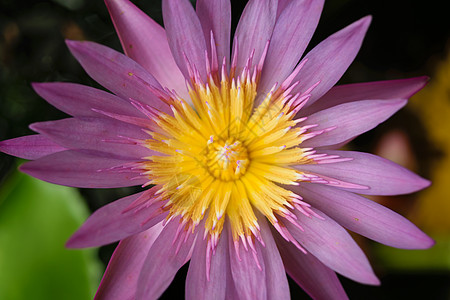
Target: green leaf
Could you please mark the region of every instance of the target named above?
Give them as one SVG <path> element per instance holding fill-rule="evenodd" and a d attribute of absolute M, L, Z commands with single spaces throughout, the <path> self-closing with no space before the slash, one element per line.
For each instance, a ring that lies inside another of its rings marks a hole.
<path fill-rule="evenodd" d="M 96 256 L 96 251 L 92 249 L 84 250 L 74 250 L 66 249 L 64 245 L 70 236 L 88 216 L 89 212 L 83 200 L 76 189 L 54 185 L 33 178 L 15 171 L 0 188 L 0 299 L 47 299 L 62 299 L 69 300 L 92 299 L 99 282 L 101 265 Z"/>

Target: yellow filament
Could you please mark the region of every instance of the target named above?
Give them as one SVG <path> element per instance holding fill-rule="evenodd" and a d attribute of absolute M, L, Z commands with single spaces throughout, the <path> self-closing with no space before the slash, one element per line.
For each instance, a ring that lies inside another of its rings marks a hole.
<path fill-rule="evenodd" d="M 182 99 L 170 99 L 173 116 L 161 112 L 154 121 L 158 126 L 158 132 L 148 132 L 150 137 L 145 144 L 149 149 L 159 152 L 162 156 L 149 156 L 143 164 L 143 168 L 150 179 L 150 183 L 161 185 L 162 199 L 169 199 L 165 208 L 169 210 L 169 217 L 180 215 L 187 224 L 197 225 L 205 218 L 205 229 L 211 235 L 217 237 L 221 233 L 225 219 L 230 221 L 234 241 L 250 236 L 259 228 L 254 209 L 258 210 L 272 222 L 277 222 L 276 214 L 281 215 L 294 201 L 294 194 L 277 184 L 290 185 L 298 183 L 299 172 L 289 166 L 296 163 L 308 161 L 299 145 L 302 141 L 301 130 L 292 119 L 292 108 L 286 105 L 282 93 L 268 93 L 257 108 L 253 108 L 257 95 L 257 84 L 247 71 L 241 78 L 224 78 L 218 83 L 211 76 L 205 86 L 194 82 L 189 87 L 189 94 L 193 104 L 192 107 Z"/>

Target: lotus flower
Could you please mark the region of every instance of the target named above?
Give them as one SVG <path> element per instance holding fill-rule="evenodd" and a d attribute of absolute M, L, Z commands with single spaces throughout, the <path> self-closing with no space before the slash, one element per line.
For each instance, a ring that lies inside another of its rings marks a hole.
<path fill-rule="evenodd" d="M 190 261 L 186 282 L 186 299 L 286 299 L 290 297 L 286 272 L 314 299 L 339 299 L 347 297 L 335 272 L 361 283 L 375 285 L 379 282 L 366 257 L 346 229 L 393 247 L 412 249 L 429 248 L 434 242 L 409 221 L 392 211 L 360 195 L 394 195 L 415 192 L 428 186 L 429 182 L 400 166 L 372 154 L 337 150 L 350 140 L 383 122 L 407 103 L 407 99 L 426 84 L 426 77 L 334 86 L 356 56 L 371 19 L 368 15 L 332 35 L 303 55 L 318 22 L 324 0 L 250 0 L 244 10 L 233 38 L 230 33 L 231 8 L 228 0 L 197 0 L 196 11 L 187 0 L 162 0 L 164 29 L 127 0 L 105 0 L 126 55 L 92 42 L 67 41 L 68 48 L 90 76 L 112 93 L 72 83 L 34 83 L 34 90 L 52 105 L 72 116 L 68 119 L 31 124 L 37 134 L 0 142 L 0 151 L 31 160 L 19 168 L 25 173 L 51 183 L 82 188 L 111 188 L 142 185 L 142 192 L 120 199 L 97 210 L 66 244 L 72 248 L 96 247 L 120 240 L 101 282 L 95 299 L 156 299 L 163 293 L 181 267 Z"/>

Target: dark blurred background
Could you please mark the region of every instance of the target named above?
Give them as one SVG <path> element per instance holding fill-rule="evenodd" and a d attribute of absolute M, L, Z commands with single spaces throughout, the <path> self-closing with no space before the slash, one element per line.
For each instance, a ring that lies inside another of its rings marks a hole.
<path fill-rule="evenodd" d="M 450 171 L 442 167 L 448 163 L 450 121 L 446 113 L 450 113 L 450 18 L 444 0 L 419 1 L 387 0 L 328 0 L 325 5 L 322 17 L 309 49 L 331 34 L 365 15 L 373 14 L 373 21 L 361 50 L 355 61 L 339 83 L 345 83 L 404 78 L 425 75 L 432 77 L 427 89 L 413 98 L 414 102 L 376 129 L 356 139 L 348 148 L 370 152 L 375 152 L 404 165 L 436 183 L 428 191 L 411 196 L 373 199 L 379 201 L 411 219 L 438 241 L 437 250 L 415 251 L 411 254 L 401 251 L 397 252 L 356 237 L 368 254 L 382 282 L 382 287 L 364 286 L 343 278 L 342 281 L 350 298 L 357 299 L 450 299 L 450 223 L 447 219 L 450 199 L 445 182 Z M 30 82 L 68 81 L 80 83 L 100 88 L 96 82 L 89 78 L 69 52 L 64 43 L 64 39 L 91 40 L 121 50 L 120 44 L 102 0 L 55 0 L 51 1 L 23 0 L 0 0 L 0 140 L 31 134 L 28 123 L 64 118 L 64 114 L 52 107 L 34 93 L 30 86 Z M 91 190 L 81 189 L 81 193 L 91 212 L 107 203 L 130 193 L 131 189 Z M 162 23 L 160 0 L 138 0 L 133 2 L 158 22 Z M 14 171 L 17 163 L 14 158 L 0 153 L 0 187 Z M 183 292 L 184 280 L 187 268 L 183 267 L 173 284 L 163 297 L 168 299 Z M 234 28 L 246 1 L 232 1 Z M 100 248 L 98 256 L 103 264 L 107 263 L 115 245 Z M 308 298 L 294 283 L 291 287 L 293 298 Z"/>

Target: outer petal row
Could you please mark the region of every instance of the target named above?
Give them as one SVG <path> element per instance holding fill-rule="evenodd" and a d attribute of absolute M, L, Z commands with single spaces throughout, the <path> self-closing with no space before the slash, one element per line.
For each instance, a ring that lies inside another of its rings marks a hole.
<path fill-rule="evenodd" d="M 70 149 L 81 150 L 81 149 L 99 151 L 105 152 L 115 156 L 137 161 L 146 156 L 152 155 L 152 151 L 142 146 L 129 142 L 124 138 L 137 139 L 145 139 L 149 136 L 142 131 L 140 127 L 122 122 L 113 119 L 97 118 L 88 118 L 71 118 L 53 121 L 35 123 L 30 126 L 34 131 L 42 134 L 63 147 Z"/>
<path fill-rule="evenodd" d="M 393 100 L 364 100 L 341 104 L 318 112 L 308 117 L 301 125 L 319 125 L 313 130 L 321 130 L 329 128 L 336 128 L 323 133 L 301 144 L 305 147 L 314 147 L 314 148 L 339 144 L 355 137 L 363 133 L 372 129 L 386 120 L 406 104 L 408 100 L 400 99 Z"/>
<path fill-rule="evenodd" d="M 154 194 L 158 188 L 154 187 L 149 190 L 122 198 L 102 207 L 93 213 L 69 240 L 66 245 L 71 248 L 75 248 L 96 247 L 115 242 L 141 232 L 149 228 L 163 220 L 167 214 L 158 210 L 162 204 L 157 201 L 153 204 Z M 141 199 L 145 196 L 145 206 L 133 209 L 128 209 L 137 199 Z"/>
<path fill-rule="evenodd" d="M 324 0 L 296 0 L 289 3 L 278 18 L 274 28 L 263 70 L 260 84 L 258 88 L 260 92 L 268 92 L 277 81 L 280 85 L 292 71 L 297 63 L 300 59 L 312 36 L 318 23 L 323 6 Z"/>
<path fill-rule="evenodd" d="M 157 299 L 169 285 L 175 276 L 178 270 L 191 258 L 192 252 L 196 239 L 199 238 L 196 234 L 190 234 L 187 240 L 182 239 L 176 239 L 176 234 L 179 224 L 179 218 L 175 218 L 166 225 L 150 249 L 143 265 L 138 281 L 136 300 Z M 181 243 L 178 248 L 177 243 Z"/>
<path fill-rule="evenodd" d="M 274 232 L 274 236 L 276 240 L 287 273 L 314 299 L 320 300 L 331 299 L 347 299 L 347 296 L 334 271 L 327 267 L 310 253 L 305 254 L 301 252 L 293 245 Z"/>
<path fill-rule="evenodd" d="M 379 99 L 383 100 L 402 99 L 408 99 L 425 86 L 429 77 L 423 76 L 413 78 L 394 80 L 378 81 L 363 83 L 356 83 L 336 86 L 332 88 L 322 97 L 311 105 L 300 110 L 298 116 L 308 116 L 320 111 L 345 103 L 363 100 L 374 100 Z"/>
<path fill-rule="evenodd" d="M 27 162 L 20 167 L 20 170 L 25 173 L 41 180 L 61 185 L 86 188 L 114 188 L 146 184 L 147 179 L 144 177 L 136 177 L 140 174 L 128 170 L 114 171 L 109 169 L 120 166 L 132 161 L 122 159 L 104 152 L 67 150 L 48 155 L 34 161 Z"/>
<path fill-rule="evenodd" d="M 150 105 L 167 113 L 171 114 L 170 108 L 157 97 L 152 91 L 153 88 L 162 88 L 156 79 L 142 67 L 134 61 L 126 56 L 114 50 L 102 45 L 91 42 L 85 42 L 67 41 L 67 45 L 72 53 L 90 76 L 100 84 L 125 100 L 132 99 L 137 100 Z"/>
<path fill-rule="evenodd" d="M 121 241 L 114 251 L 96 294 L 94 300 L 131 300 L 135 299 L 137 287 L 137 282 L 140 270 L 141 270 L 148 252 L 163 228 L 160 223 L 142 232 L 129 237 Z"/>
<path fill-rule="evenodd" d="M 48 155 L 58 152 L 66 150 L 67 149 L 55 143 L 46 137 L 42 135 L 29 135 L 7 140 L 5 140 L 0 142 L 0 151 L 21 158 L 33 160 Z"/>
<path fill-rule="evenodd" d="M 93 110 L 107 111 L 113 113 L 132 116 L 143 116 L 140 112 L 131 105 L 129 101 L 104 91 L 90 87 L 74 83 L 58 82 L 50 82 L 48 83 L 33 83 L 32 86 L 37 93 L 49 103 L 60 110 L 70 115 L 78 117 L 99 117 L 103 116 Z"/>
<path fill-rule="evenodd" d="M 365 255 L 348 233 L 348 232 L 333 220 L 318 210 L 314 210 L 322 219 L 315 217 L 308 217 L 296 211 L 294 212 L 298 219 L 298 223 L 304 228 L 304 232 L 289 222 L 286 222 L 286 226 L 294 238 L 308 251 L 328 267 L 341 274 L 355 281 L 367 284 L 378 285 L 379 281 L 375 275 Z"/>
<path fill-rule="evenodd" d="M 231 24 L 231 4 L 229 0 L 199 0 L 196 4 L 196 11 L 202 26 L 209 55 L 210 56 L 212 55 L 211 51 L 210 38 L 211 33 L 213 34 L 217 51 L 217 59 L 220 64 L 225 57 L 227 65 L 229 65 L 230 59 L 230 46 Z"/>
<path fill-rule="evenodd" d="M 368 187 L 367 189 L 347 189 L 350 191 L 362 194 L 371 195 L 394 195 L 411 193 L 422 189 L 426 187 L 431 183 L 428 180 L 424 179 L 412 172 L 386 159 L 371 154 L 351 151 L 325 150 L 320 151 L 329 155 L 337 155 L 344 158 L 350 158 L 353 160 L 335 163 L 301 165 L 295 166 L 299 170 L 327 176 L 343 181 L 361 185 Z M 340 187 L 337 183 L 334 187 Z"/>
<path fill-rule="evenodd" d="M 231 288 L 233 284 L 230 273 L 230 264 L 228 252 L 228 235 L 225 231 L 228 229 L 224 229 L 214 254 L 211 254 L 210 260 L 207 262 L 207 248 L 208 244 L 207 239 L 198 238 L 193 252 L 186 280 L 185 296 L 187 300 L 227 299 L 226 294 Z M 209 281 L 207 277 L 207 271 L 209 274 Z"/>
<path fill-rule="evenodd" d="M 166 31 L 169 45 L 175 60 L 179 68 L 184 75 L 186 79 L 190 78 L 186 62 L 186 57 L 194 66 L 199 72 L 202 79 L 206 80 L 206 70 L 205 57 L 207 49 L 204 36 L 200 22 L 191 4 L 188 0 L 163 0 L 162 5 L 164 24 Z"/>
<path fill-rule="evenodd" d="M 255 51 L 254 56 L 254 61 L 258 62 L 262 54 L 266 44 L 270 39 L 275 25 L 277 9 L 277 0 L 250 0 L 247 4 L 238 23 L 235 34 L 235 42 L 237 42 L 237 53 L 233 52 L 232 56 L 237 55 L 237 72 L 239 73 L 245 65 L 252 51 Z M 236 51 L 236 45 L 233 45 L 233 51 Z"/>
<path fill-rule="evenodd" d="M 163 87 L 168 87 L 170 90 L 175 89 L 182 97 L 186 97 L 187 94 L 184 77 L 178 68 L 170 51 L 165 31 L 162 27 L 128 0 L 104 0 L 107 6 L 116 30 L 120 39 L 125 54 L 141 65 L 160 82 Z"/>
<path fill-rule="evenodd" d="M 379 242 L 393 247 L 409 249 L 423 249 L 431 247 L 434 243 L 433 240 L 426 235 L 413 224 L 402 216 L 377 203 L 353 193 L 326 186 L 301 183 L 300 186 L 291 188 L 295 192 L 301 194 L 304 199 L 310 204 L 324 212 L 343 226 L 357 233 Z"/>
<path fill-rule="evenodd" d="M 293 90 L 293 93 L 304 92 L 314 85 L 319 83 L 317 87 L 313 90 L 311 97 L 307 104 L 310 105 L 316 101 L 330 89 L 340 78 L 347 69 L 354 59 L 359 50 L 366 32 L 371 21 L 371 17 L 367 16 L 355 22 L 327 38 L 314 48 L 304 57 L 302 61 L 307 60 L 307 62 L 294 79 L 294 81 L 300 81 L 299 85 Z"/>

